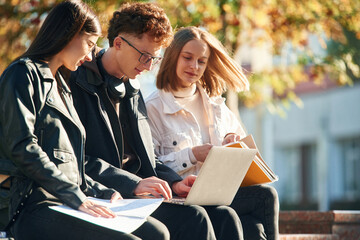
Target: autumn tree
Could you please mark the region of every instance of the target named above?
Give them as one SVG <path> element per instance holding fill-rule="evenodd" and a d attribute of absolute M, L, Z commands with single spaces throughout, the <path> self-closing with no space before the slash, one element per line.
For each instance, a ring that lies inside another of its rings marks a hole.
<path fill-rule="evenodd" d="M 0 73 L 4 70 L 11 61 L 24 52 L 29 45 L 30 41 L 38 30 L 38 26 L 40 22 L 44 17 L 43 13 L 46 13 L 52 7 L 53 3 L 49 3 L 49 1 L 31 1 L 9 0 L 0 1 L 0 43 L 1 41 L 0 50 Z"/>
<path fill-rule="evenodd" d="M 360 16 L 360 0 L 313 0 L 299 1 L 277 0 L 212 0 L 208 1 L 200 0 L 191 1 L 187 0 L 158 0 L 169 14 L 173 24 L 177 27 L 191 25 L 202 26 L 217 36 L 231 52 L 235 52 L 237 48 L 244 44 L 256 46 L 267 42 L 271 43 L 271 52 L 274 57 L 280 56 L 284 48 L 290 48 L 297 53 L 296 61 L 285 64 L 274 64 L 271 68 L 258 72 L 252 72 L 249 76 L 252 88 L 250 92 L 245 93 L 240 96 L 243 103 L 247 106 L 253 106 L 264 101 L 275 108 L 280 99 L 285 105 L 290 100 L 300 105 L 301 101 L 294 92 L 295 87 L 300 83 L 306 81 L 310 81 L 320 85 L 325 75 L 329 75 L 339 84 L 347 84 L 359 78 L 359 62 Z M 324 50 L 325 55 L 316 55 L 312 50 L 309 36 L 315 36 Z M 272 95 L 264 95 L 264 88 L 271 88 Z M 255 36 L 261 30 L 261 36 Z"/>
<path fill-rule="evenodd" d="M 244 44 L 251 46 L 257 46 L 269 42 L 271 46 L 271 53 L 274 58 L 280 56 L 284 48 L 289 48 L 296 53 L 295 61 L 284 64 L 273 63 L 272 67 L 259 71 L 249 70 L 249 78 L 251 82 L 251 91 L 240 95 L 241 101 L 247 106 L 254 106 L 260 103 L 266 102 L 271 106 L 278 106 L 279 100 L 285 103 L 291 101 L 302 103 L 293 91 L 300 82 L 311 81 L 320 85 L 325 75 L 330 76 L 339 84 L 348 84 L 359 80 L 359 61 L 360 17 L 360 0 L 311 0 L 301 1 L 279 0 L 158 0 L 154 1 L 165 9 L 175 29 L 184 26 L 194 25 L 203 27 L 220 39 L 232 54 Z M 0 8 L 0 73 L 4 70 L 11 60 L 18 56 L 26 49 L 36 33 L 41 22 L 47 13 L 58 0 L 1 0 Z M 114 10 L 124 1 L 108 0 L 86 0 L 98 14 L 104 30 L 106 30 L 108 20 Z M 324 50 L 325 55 L 316 55 L 311 47 L 310 36 L 315 37 Z M 264 94 L 264 89 L 270 89 L 271 94 Z M 105 42 L 104 38 L 99 41 L 100 46 Z"/>
<path fill-rule="evenodd" d="M 60 0 L 0 0 L 0 42 L 2 43 L 0 46 L 0 74 L 4 70 L 11 61 L 23 53 L 27 48 L 39 29 L 41 23 L 55 4 L 62 1 Z M 105 31 L 109 20 L 113 12 L 123 1 L 111 0 L 103 1 L 85 0 L 88 4 L 92 6 L 95 11 L 98 15 L 104 31 L 104 36 L 106 36 Z M 100 46 L 105 41 L 103 37 L 99 41 Z"/>

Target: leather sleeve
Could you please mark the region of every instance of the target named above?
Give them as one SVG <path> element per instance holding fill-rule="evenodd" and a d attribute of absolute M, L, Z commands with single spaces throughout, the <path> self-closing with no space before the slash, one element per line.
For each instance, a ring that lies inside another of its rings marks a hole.
<path fill-rule="evenodd" d="M 110 199 L 112 195 L 117 191 L 115 190 L 107 187 L 98 182 L 94 181 L 90 176 L 86 175 L 85 174 L 85 178 L 87 183 L 88 188 L 84 191 L 86 195 L 91 196 L 98 198 L 106 199 Z"/>
<path fill-rule="evenodd" d="M 106 186 L 114 189 L 119 192 L 122 196 L 127 197 L 134 196 L 134 191 L 141 178 L 125 170 L 116 167 L 99 158 L 92 157 L 86 156 L 86 160 L 85 164 L 86 174 L 96 181 L 101 183 Z"/>
<path fill-rule="evenodd" d="M 159 161 L 157 159 L 156 164 L 156 170 L 155 168 L 158 177 L 168 182 L 170 187 L 175 182 L 181 181 L 183 179 L 177 173 L 170 168 L 165 165 Z"/>

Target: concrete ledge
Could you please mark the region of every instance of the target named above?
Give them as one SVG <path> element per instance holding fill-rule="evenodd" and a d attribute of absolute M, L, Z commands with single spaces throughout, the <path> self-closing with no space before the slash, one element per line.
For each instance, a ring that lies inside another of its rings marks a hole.
<path fill-rule="evenodd" d="M 288 234 L 303 233 L 332 234 L 332 224 L 334 218 L 332 212 L 303 211 L 280 211 L 279 222 L 280 233 Z"/>
<path fill-rule="evenodd" d="M 281 234 L 279 240 L 339 240 L 339 236 L 335 234 Z"/>
<path fill-rule="evenodd" d="M 280 211 L 279 222 L 279 230 L 281 234 L 334 234 L 339 236 L 339 240 L 360 240 L 360 211 L 329 211 L 325 212 L 311 211 Z"/>

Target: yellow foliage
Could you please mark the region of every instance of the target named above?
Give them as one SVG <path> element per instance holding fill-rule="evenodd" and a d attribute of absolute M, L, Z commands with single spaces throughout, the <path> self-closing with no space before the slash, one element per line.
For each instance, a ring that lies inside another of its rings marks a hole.
<path fill-rule="evenodd" d="M 254 15 L 254 21 L 257 27 L 261 28 L 269 24 L 269 19 L 267 13 L 265 12 L 256 11 Z"/>
<path fill-rule="evenodd" d="M 224 4 L 222 7 L 225 12 L 231 12 L 231 6 L 228 4 Z"/>
<path fill-rule="evenodd" d="M 221 22 L 219 21 L 212 21 L 214 22 L 210 22 L 208 25 L 208 28 L 209 32 L 214 33 L 215 33 L 221 29 L 222 29 L 222 25 L 223 26 Z"/>
<path fill-rule="evenodd" d="M 343 33 L 343 27 L 356 33 L 356 37 L 360 40 L 360 0 L 308 0 L 304 1 L 288 0 L 248 0 L 242 1 L 226 0 L 222 1 L 208 0 L 154 0 L 157 4 L 164 8 L 174 28 L 190 25 L 202 26 L 225 42 L 232 53 L 239 44 L 245 43 L 258 48 L 271 44 L 271 51 L 274 55 L 279 54 L 286 44 L 291 44 L 293 48 L 304 53 L 310 59 L 314 57 L 309 46 L 309 34 L 316 35 L 322 48 L 327 49 L 327 40 L 332 39 L 345 43 L 347 40 Z M 265 102 L 273 105 L 271 108 L 273 112 L 281 113 L 284 109 L 279 107 L 271 94 L 264 94 L 265 89 L 271 88 L 273 94 L 285 98 L 282 106 L 288 106 L 290 101 L 301 107 L 301 101 L 293 91 L 299 83 L 311 80 L 320 85 L 324 78 L 324 73 L 331 72 L 337 77 L 337 81 L 342 84 L 349 84 L 352 80 L 345 74 L 346 68 L 344 60 L 336 63 L 336 69 L 315 68 L 310 71 L 309 75 L 303 71 L 306 61 L 280 69 L 274 66 L 272 71 L 257 72 L 255 77 L 251 79 L 251 91 L 240 96 L 246 106 L 253 106 Z M 31 13 L 13 11 L 12 15 L 4 14 L 0 8 L 0 69 L 0 73 L 8 63 L 25 49 L 27 44 L 37 30 L 37 24 L 21 25 L 19 21 L 29 18 Z M 113 12 L 125 0 L 92 0 L 87 2 L 91 4 L 98 14 L 105 36 L 108 22 Z M 43 0 L 38 2 L 32 11 L 38 12 L 36 8 L 46 9 L 54 3 L 62 0 Z M 10 0 L 4 1 L 11 7 L 23 5 L 24 10 L 28 8 L 31 1 Z M 360 75 L 359 67 L 352 59 L 345 61 L 356 75 Z M 263 36 L 257 36 L 260 28 Z M 13 39 L 14 35 L 19 37 Z"/>
<path fill-rule="evenodd" d="M 11 0 L 11 5 L 14 6 L 19 5 L 20 4 L 20 0 Z"/>

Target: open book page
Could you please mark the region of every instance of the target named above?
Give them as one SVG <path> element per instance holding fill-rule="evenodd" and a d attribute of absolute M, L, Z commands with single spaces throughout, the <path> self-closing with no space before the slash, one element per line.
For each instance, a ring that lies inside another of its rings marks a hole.
<path fill-rule="evenodd" d="M 116 213 L 117 217 L 113 218 L 94 217 L 86 213 L 76 210 L 64 205 L 58 206 L 51 206 L 50 208 L 54 210 L 83 220 L 104 227 L 114 230 L 126 233 L 130 233 L 135 230 L 145 222 L 147 217 L 151 214 L 159 207 L 163 200 L 162 198 L 144 199 L 123 199 L 112 203 L 108 200 L 93 198 L 88 198 L 97 204 L 106 206 Z"/>
<path fill-rule="evenodd" d="M 242 187 L 273 182 L 278 180 L 278 178 L 275 174 L 266 163 L 261 156 L 259 152 L 258 152 L 255 157 L 241 185 L 241 187 Z M 229 147 L 248 148 L 253 149 L 257 149 L 256 145 L 251 135 L 248 135 L 248 136 L 242 139 L 238 142 L 230 143 L 223 146 Z"/>

